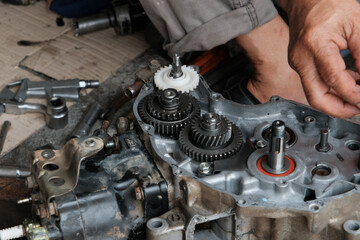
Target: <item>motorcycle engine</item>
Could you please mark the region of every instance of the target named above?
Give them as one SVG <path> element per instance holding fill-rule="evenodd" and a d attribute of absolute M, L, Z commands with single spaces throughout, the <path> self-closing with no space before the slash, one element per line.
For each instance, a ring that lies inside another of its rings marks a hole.
<path fill-rule="evenodd" d="M 359 157 L 360 149 L 360 128 L 356 123 L 328 116 L 309 107 L 274 96 L 267 103 L 259 105 L 241 105 L 225 99 L 219 94 L 212 91 L 192 67 L 175 65 L 160 69 L 144 86 L 133 104 L 134 119 L 134 130 L 111 137 L 100 129 L 91 137 L 70 140 L 61 150 L 39 150 L 35 152 L 32 164 L 32 174 L 27 180 L 28 186 L 33 190 L 32 199 L 40 221 L 25 223 L 28 239 L 145 239 L 154 240 L 177 239 L 242 239 L 360 239 L 360 189 Z"/>

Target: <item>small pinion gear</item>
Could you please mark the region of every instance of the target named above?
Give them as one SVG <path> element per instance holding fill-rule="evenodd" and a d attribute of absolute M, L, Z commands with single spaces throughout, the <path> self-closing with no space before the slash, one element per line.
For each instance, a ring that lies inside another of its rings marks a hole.
<path fill-rule="evenodd" d="M 188 94 L 184 93 L 180 93 L 174 89 L 166 89 L 166 90 L 155 92 L 147 96 L 141 100 L 138 106 L 138 111 L 141 118 L 144 122 L 154 126 L 155 130 L 155 133 L 166 135 L 171 135 L 178 134 L 183 126 L 187 126 L 190 121 L 199 117 L 200 115 L 200 108 L 199 104 L 195 98 Z"/>
<path fill-rule="evenodd" d="M 227 158 L 233 156 L 241 149 L 243 142 L 243 137 L 239 128 L 225 118 L 216 114 L 206 114 L 202 117 L 194 121 L 188 126 L 184 128 L 180 131 L 179 138 L 180 147 L 184 153 L 193 159 L 202 162 L 211 162 Z"/>

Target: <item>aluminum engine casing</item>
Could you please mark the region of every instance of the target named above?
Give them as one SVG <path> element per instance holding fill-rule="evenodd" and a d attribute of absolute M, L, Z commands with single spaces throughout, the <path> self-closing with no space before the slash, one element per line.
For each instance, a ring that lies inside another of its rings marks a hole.
<path fill-rule="evenodd" d="M 241 105 L 225 99 L 219 94 L 211 91 L 204 80 L 200 79 L 199 87 L 189 93 L 199 101 L 202 113 L 216 113 L 222 115 L 239 127 L 243 136 L 244 144 L 238 153 L 228 158 L 211 162 L 212 173 L 206 176 L 199 174 L 198 170 L 200 162 L 192 159 L 182 152 L 176 136 L 161 135 L 155 132 L 153 126 L 145 123 L 139 115 L 138 106 L 144 97 L 156 91 L 151 81 L 144 86 L 133 106 L 136 124 L 142 140 L 153 157 L 156 165 L 168 183 L 169 206 L 170 211 L 147 222 L 147 239 L 155 240 L 170 239 L 351 239 L 360 239 L 359 205 L 360 196 L 359 192 L 360 175 L 359 170 L 360 126 L 353 122 L 327 116 L 309 107 L 274 96 L 269 102 L 259 105 Z M 267 176 L 257 166 L 258 160 L 268 152 L 266 131 L 276 119 L 285 122 L 291 141 L 286 148 L 286 155 L 295 162 L 295 170 L 287 176 L 279 177 Z M 316 147 L 320 140 L 321 129 L 329 129 L 330 150 L 326 152 L 318 151 Z M 325 177 L 323 172 L 315 173 L 319 170 L 326 170 Z"/>

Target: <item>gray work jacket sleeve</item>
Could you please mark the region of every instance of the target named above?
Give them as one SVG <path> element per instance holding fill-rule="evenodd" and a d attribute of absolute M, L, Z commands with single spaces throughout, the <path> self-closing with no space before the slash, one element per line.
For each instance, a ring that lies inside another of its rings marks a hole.
<path fill-rule="evenodd" d="M 277 12 L 271 0 L 140 0 L 147 14 L 161 34 L 165 39 L 164 47 L 168 52 L 170 56 L 176 53 L 182 54 L 186 52 L 207 50 L 219 45 L 223 44 L 236 37 L 248 33 L 253 29 L 272 20 L 276 16 Z"/>

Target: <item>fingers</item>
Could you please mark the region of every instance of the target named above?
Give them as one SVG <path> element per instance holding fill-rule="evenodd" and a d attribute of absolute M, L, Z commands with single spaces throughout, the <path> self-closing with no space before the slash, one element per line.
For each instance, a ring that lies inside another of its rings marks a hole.
<path fill-rule="evenodd" d="M 360 86 L 356 84 L 355 80 L 347 70 L 344 62 L 339 53 L 338 47 L 334 44 L 328 44 L 328 45 L 316 53 L 314 54 L 315 64 L 316 67 L 321 79 L 325 82 L 327 86 L 331 87 L 338 96 L 339 97 L 350 104 L 357 106 L 360 106 Z"/>
<path fill-rule="evenodd" d="M 316 68 L 317 67 L 312 67 L 304 73 L 306 75 L 302 75 L 303 83 L 304 90 L 307 96 L 309 103 L 314 107 L 332 116 L 342 118 L 347 118 L 360 113 L 359 109 L 353 105 L 343 101 L 321 78 Z"/>

